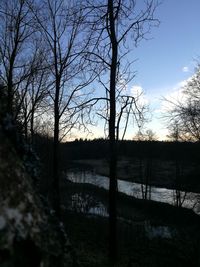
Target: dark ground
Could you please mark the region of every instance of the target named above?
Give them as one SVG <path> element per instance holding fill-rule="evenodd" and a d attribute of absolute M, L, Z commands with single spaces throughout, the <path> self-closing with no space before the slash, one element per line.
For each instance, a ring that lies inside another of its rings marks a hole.
<path fill-rule="evenodd" d="M 150 201 L 140 200 L 122 194 L 118 194 L 118 261 L 116 266 L 123 266 L 127 267 L 136 266 L 146 267 L 193 266 L 200 266 L 199 258 L 200 238 L 200 217 L 187 209 L 173 207 L 167 204 Z M 69 182 L 66 187 L 62 187 L 63 201 L 63 216 L 69 237 L 76 252 L 81 267 L 92 267 L 109 266 L 107 261 L 108 249 L 108 218 L 104 217 L 91 215 L 77 210 L 68 210 L 66 208 L 70 201 L 72 195 L 76 193 L 80 193 L 88 199 L 88 195 L 96 201 L 90 201 L 90 206 L 99 201 L 107 207 L 107 191 L 88 184 L 74 184 Z M 152 237 L 151 233 L 155 229 L 169 229 L 170 235 L 163 234 Z"/>

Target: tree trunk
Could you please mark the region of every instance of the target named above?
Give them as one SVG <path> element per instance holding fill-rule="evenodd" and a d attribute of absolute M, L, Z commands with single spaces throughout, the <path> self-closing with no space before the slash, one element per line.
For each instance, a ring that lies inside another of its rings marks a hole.
<path fill-rule="evenodd" d="M 13 69 L 12 62 L 9 64 L 11 65 L 9 71 L 8 79 L 7 90 L 7 111 L 11 116 L 12 118 L 13 116 Z"/>
<path fill-rule="evenodd" d="M 59 179 L 59 168 L 58 164 L 59 156 L 59 96 L 60 88 L 58 80 L 56 83 L 56 89 L 54 107 L 54 134 L 53 153 L 53 197 L 53 206 L 57 216 L 60 218 L 60 198 Z"/>
<path fill-rule="evenodd" d="M 110 89 L 109 93 L 110 103 L 109 129 L 109 149 L 110 153 L 109 172 L 110 183 L 109 186 L 109 254 L 111 261 L 115 261 L 117 257 L 117 240 L 116 233 L 117 215 L 116 206 L 117 184 L 116 172 L 117 162 L 117 149 L 115 129 L 116 113 L 116 84 L 117 62 L 117 52 L 118 46 L 116 38 L 115 29 L 114 17 L 113 12 L 113 0 L 108 0 L 108 12 L 110 28 L 107 30 L 109 31 L 112 48 L 112 55 L 110 73 Z"/>
<path fill-rule="evenodd" d="M 34 120 L 35 110 L 33 106 L 32 108 L 31 114 L 30 125 L 30 133 L 31 137 L 30 135 L 31 144 L 33 145 L 34 135 Z"/>
<path fill-rule="evenodd" d="M 13 74 L 14 66 L 16 58 L 17 50 L 19 44 L 18 39 L 19 35 L 19 31 L 20 25 L 18 24 L 15 26 L 17 27 L 16 30 L 17 32 L 15 37 L 14 46 L 10 59 L 9 65 L 9 69 L 7 81 L 8 82 L 7 87 L 8 92 L 7 99 L 7 110 L 13 120 L 13 99 L 14 95 L 13 80 Z"/>

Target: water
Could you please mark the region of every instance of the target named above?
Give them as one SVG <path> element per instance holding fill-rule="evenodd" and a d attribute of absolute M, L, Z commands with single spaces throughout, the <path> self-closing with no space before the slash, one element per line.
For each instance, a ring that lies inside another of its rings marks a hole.
<path fill-rule="evenodd" d="M 189 192 L 178 191 L 169 189 L 150 186 L 152 187 L 148 187 L 149 193 L 147 198 L 155 201 L 167 203 L 173 205 L 180 205 L 187 208 L 192 209 L 198 214 L 200 214 L 200 194 Z M 67 180 L 71 181 L 75 183 L 88 183 L 108 190 L 109 186 L 109 178 L 105 176 L 97 174 L 93 171 L 88 170 L 88 171 L 73 170 L 67 172 Z M 118 191 L 134 197 L 142 199 L 144 196 L 142 192 L 142 184 L 130 182 L 118 179 Z M 105 209 L 105 215 L 107 212 Z M 97 210 L 98 212 L 98 205 Z"/>
<path fill-rule="evenodd" d="M 77 194 L 73 194 L 71 198 L 71 203 L 69 208 L 74 211 L 81 213 L 92 215 L 94 214 L 97 215 L 105 217 L 108 217 L 108 212 L 106 207 L 100 201 L 93 199 L 95 198 L 88 194 L 75 193 Z"/>
<path fill-rule="evenodd" d="M 79 212 L 89 215 L 108 217 L 108 211 L 106 206 L 93 196 L 86 193 L 76 193 L 71 196 L 71 202 L 68 208 L 73 210 Z M 94 170 L 84 170 L 74 169 L 67 172 L 66 178 L 70 181 L 76 183 L 86 183 L 94 185 L 108 190 L 109 186 L 109 178 L 105 176 L 97 174 Z M 145 221 L 141 223 L 141 228 L 145 235 L 149 240 L 156 238 L 161 238 L 172 239 L 177 234 L 175 229 L 168 226 L 152 226 L 149 221 Z M 164 202 L 173 205 L 177 205 L 177 191 L 164 188 L 152 187 L 148 187 L 148 198 L 155 201 Z M 178 191 L 179 201 L 183 207 L 186 207 L 194 210 L 198 214 L 200 215 L 200 194 L 190 192 L 186 192 Z M 118 179 L 118 191 L 134 197 L 142 199 L 144 196 L 142 188 L 142 185 L 138 183 L 134 183 Z M 123 218 L 118 218 L 119 220 L 123 220 Z"/>

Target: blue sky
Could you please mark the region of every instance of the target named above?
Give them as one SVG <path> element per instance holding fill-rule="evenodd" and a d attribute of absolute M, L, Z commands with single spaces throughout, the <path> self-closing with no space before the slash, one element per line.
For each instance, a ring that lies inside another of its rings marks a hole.
<path fill-rule="evenodd" d="M 158 7 L 156 14 L 160 21 L 160 26 L 152 29 L 150 37 L 152 38 L 147 41 L 142 41 L 137 48 L 133 51 L 132 56 L 136 58 L 135 67 L 137 74 L 132 84 L 142 86 L 147 98 L 150 102 L 151 108 L 155 111 L 154 113 L 152 122 L 147 127 L 151 128 L 156 131 L 158 136 L 160 135 L 160 139 L 163 139 L 166 131 L 164 130 L 165 126 L 159 118 L 160 116 L 159 111 L 161 104 L 161 98 L 177 90 L 180 83 L 190 77 L 194 73 L 195 61 L 200 55 L 200 18 L 199 14 L 200 8 L 200 0 L 163 0 L 162 4 Z"/>
<path fill-rule="evenodd" d="M 170 86 L 188 77 L 188 73 L 183 72 L 182 68 L 186 66 L 193 70 L 192 61 L 200 55 L 200 34 L 199 30 L 200 26 L 200 15 L 199 17 L 200 4 L 200 0 L 164 0 L 157 10 L 157 15 L 161 22 L 159 27 L 153 29 L 151 35 L 152 39 L 148 41 L 142 41 L 138 48 L 134 52 L 138 60 L 136 64 L 136 69 L 139 71 L 135 81 L 141 82 L 143 86 L 149 90 L 158 91 L 162 88 Z"/>
<path fill-rule="evenodd" d="M 130 91 L 133 86 L 142 88 L 144 92 L 152 110 L 152 122 L 146 125 L 146 129 L 151 129 L 156 133 L 160 140 L 164 140 L 167 133 L 166 126 L 160 118 L 161 116 L 162 103 L 161 99 L 171 94 L 176 95 L 181 83 L 193 75 L 195 66 L 195 60 L 200 59 L 200 0 L 162 0 L 161 4 L 157 9 L 155 16 L 160 20 L 160 26 L 152 29 L 148 40 L 142 40 L 136 49 L 135 47 L 130 55 L 132 59 L 136 59 L 133 70 L 137 72 L 136 76 L 129 86 Z M 98 127 L 91 129 L 94 133 L 93 137 L 103 137 L 102 124 L 100 121 Z M 132 139 L 134 135 L 134 131 L 137 131 L 136 127 L 130 126 L 127 136 L 127 138 Z"/>

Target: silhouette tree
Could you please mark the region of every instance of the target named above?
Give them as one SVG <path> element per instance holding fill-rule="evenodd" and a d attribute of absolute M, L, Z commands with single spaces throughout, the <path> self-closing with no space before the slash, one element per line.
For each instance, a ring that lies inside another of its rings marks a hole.
<path fill-rule="evenodd" d="M 48 56 L 45 52 L 45 47 L 42 42 L 41 37 L 34 34 L 32 40 L 32 49 L 29 57 L 30 57 L 27 68 L 27 73 L 29 74 L 22 82 L 16 93 L 16 97 L 17 107 L 15 111 L 15 119 L 19 120 L 24 130 L 24 134 L 28 142 L 29 139 L 30 144 L 32 144 L 35 131 L 35 121 L 38 116 L 42 116 L 45 112 L 47 108 L 47 104 L 46 104 L 48 96 L 48 80 L 49 72 L 47 66 L 45 63 L 45 58 Z"/>
<path fill-rule="evenodd" d="M 168 136 L 171 140 L 175 142 L 175 149 L 174 153 L 175 159 L 174 163 L 175 165 L 175 180 L 174 187 L 175 185 L 174 196 L 174 203 L 177 207 L 181 207 L 183 204 L 185 200 L 187 193 L 188 192 L 181 192 L 180 189 L 181 184 L 182 172 L 182 166 L 179 154 L 179 143 L 181 140 L 180 136 L 179 125 L 177 121 L 174 121 L 174 125 L 171 124 L 170 128 L 170 132 Z"/>
<path fill-rule="evenodd" d="M 93 34 L 92 38 L 94 43 L 88 52 L 86 57 L 89 62 L 97 62 L 101 65 L 98 75 L 98 82 L 104 87 L 106 103 L 99 115 L 104 118 L 106 122 L 105 129 L 108 134 L 110 151 L 109 175 L 110 179 L 109 192 L 109 253 L 112 261 L 116 261 L 117 251 L 116 229 L 117 215 L 116 205 L 117 189 L 117 179 L 116 175 L 117 159 L 117 140 L 119 139 L 120 125 L 121 120 L 126 113 L 126 123 L 122 125 L 125 132 L 126 131 L 130 113 L 136 114 L 140 114 L 136 100 L 132 95 L 125 93 L 127 83 L 133 79 L 134 75 L 130 70 L 133 62 L 129 62 L 127 55 L 136 44 L 142 39 L 146 33 L 149 33 L 151 26 L 158 25 L 158 20 L 154 19 L 154 12 L 158 2 L 152 1 L 148 1 L 141 9 L 135 1 L 108 0 L 106 1 L 91 3 L 91 1 L 84 1 L 83 8 L 88 15 L 88 23 Z"/>
<path fill-rule="evenodd" d="M 182 95 L 177 99 L 163 99 L 169 107 L 168 110 L 168 114 L 163 117 L 166 119 L 169 131 L 173 131 L 175 125 L 178 125 L 179 137 L 182 140 L 187 140 L 200 141 L 200 69 L 198 65 L 195 73 L 186 83 L 180 90 Z"/>
<path fill-rule="evenodd" d="M 150 186 L 151 181 L 153 168 L 152 147 L 152 141 L 154 141 L 157 139 L 156 135 L 151 129 L 147 129 L 147 130 L 143 132 L 141 127 L 139 131 L 137 133 L 134 139 L 139 141 L 139 149 L 138 153 L 139 157 L 139 174 L 141 182 L 141 188 L 142 198 L 145 199 L 151 199 L 151 184 Z M 145 159 L 142 153 L 142 142 L 145 141 L 149 143 L 148 148 L 146 152 L 146 156 Z"/>
<path fill-rule="evenodd" d="M 30 39 L 34 31 L 32 27 L 32 18 L 25 1 L 20 0 L 16 0 L 10 1 L 2 0 L 0 4 L 0 46 L 1 68 L 1 78 L 6 86 L 7 94 L 7 110 L 11 118 L 14 114 L 14 105 L 13 100 L 20 85 L 29 74 L 27 69 L 28 64 L 30 51 L 29 47 Z"/>
<path fill-rule="evenodd" d="M 49 105 L 53 107 L 53 119 L 54 123 L 53 136 L 54 140 L 53 145 L 53 178 L 52 189 L 54 193 L 52 195 L 54 208 L 58 216 L 60 216 L 60 201 L 59 178 L 59 168 L 58 164 L 59 160 L 59 142 L 61 138 L 61 129 L 66 134 L 78 120 L 78 112 L 83 109 L 83 102 L 87 99 L 87 95 L 82 91 L 94 78 L 92 73 L 85 64 L 84 56 L 83 58 L 82 55 L 88 44 L 88 40 L 85 39 L 84 32 L 83 18 L 79 3 L 72 2 L 72 3 L 62 0 L 56 1 L 48 0 L 33 3 L 35 4 L 29 3 L 29 7 L 34 17 L 36 25 L 43 37 L 48 53 L 47 64 L 51 73 L 49 80 L 50 81 L 49 92 L 50 100 Z"/>

